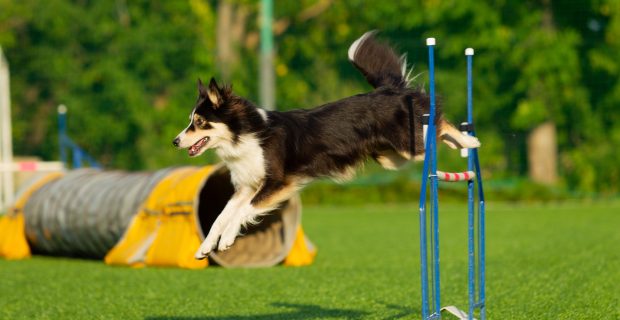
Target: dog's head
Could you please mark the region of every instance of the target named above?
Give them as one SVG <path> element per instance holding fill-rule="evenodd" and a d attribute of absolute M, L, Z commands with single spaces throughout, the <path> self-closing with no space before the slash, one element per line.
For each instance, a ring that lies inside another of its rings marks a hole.
<path fill-rule="evenodd" d="M 233 140 L 234 136 L 229 127 L 225 122 L 230 106 L 228 106 L 232 96 L 232 92 L 230 87 L 220 88 L 213 77 L 207 87 L 198 79 L 198 97 L 196 105 L 190 115 L 190 122 L 187 128 L 182 131 L 173 141 L 173 145 L 179 148 L 187 148 L 190 157 L 200 156 L 204 151 L 210 148 L 216 148 L 221 144 Z"/>

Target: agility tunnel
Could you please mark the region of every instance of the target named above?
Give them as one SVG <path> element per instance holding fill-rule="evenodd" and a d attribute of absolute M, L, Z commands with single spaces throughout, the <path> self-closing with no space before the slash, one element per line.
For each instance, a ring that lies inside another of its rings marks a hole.
<path fill-rule="evenodd" d="M 104 259 L 105 263 L 113 265 L 144 266 L 168 266 L 197 269 L 215 264 L 226 267 L 265 267 L 279 264 L 300 266 L 312 263 L 317 250 L 304 234 L 301 225 L 301 203 L 299 197 L 295 197 L 264 217 L 258 224 L 245 229 L 230 249 L 212 254 L 208 260 L 195 260 L 193 256 L 214 221 L 234 193 L 229 171 L 223 165 L 216 166 L 169 168 L 153 172 L 131 173 L 120 171 L 104 171 L 93 169 L 82 169 L 64 173 L 49 174 L 35 179 L 20 191 L 14 204 L 0 221 L 0 256 L 10 259 L 28 258 L 31 253 L 60 256 L 71 256 Z"/>

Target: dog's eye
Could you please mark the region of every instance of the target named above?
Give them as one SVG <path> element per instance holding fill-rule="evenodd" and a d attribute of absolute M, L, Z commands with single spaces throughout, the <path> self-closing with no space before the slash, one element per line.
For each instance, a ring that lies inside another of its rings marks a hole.
<path fill-rule="evenodd" d="M 201 127 L 201 128 L 205 127 L 206 123 L 206 121 L 205 120 L 201 118 L 197 118 L 195 121 L 196 126 Z"/>

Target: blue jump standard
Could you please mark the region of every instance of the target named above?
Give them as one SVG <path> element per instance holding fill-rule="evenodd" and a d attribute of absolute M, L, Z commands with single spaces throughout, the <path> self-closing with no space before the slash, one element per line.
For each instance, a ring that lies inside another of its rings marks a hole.
<path fill-rule="evenodd" d="M 420 246 L 422 318 L 426 320 L 433 319 L 441 319 L 440 269 L 439 242 L 438 189 L 437 160 L 437 141 L 435 125 L 435 86 L 434 55 L 435 39 L 430 37 L 427 41 L 429 64 L 430 110 L 426 132 L 425 151 L 419 209 L 420 237 Z M 469 149 L 467 153 L 467 170 L 475 172 L 475 178 L 467 180 L 468 192 L 468 294 L 469 300 L 468 319 L 474 319 L 474 313 L 478 310 L 480 319 L 486 319 L 485 300 L 485 208 L 483 188 L 477 149 Z M 467 122 L 461 125 L 462 130 L 472 136 L 476 136 L 473 124 L 473 78 L 472 74 L 473 56 L 473 49 L 468 48 L 465 52 L 467 60 Z M 430 182 L 430 247 L 428 243 L 427 198 L 427 186 Z M 429 247 L 431 260 L 429 265 Z M 479 203 L 476 209 L 476 199 Z M 432 287 L 428 288 L 431 281 Z"/>

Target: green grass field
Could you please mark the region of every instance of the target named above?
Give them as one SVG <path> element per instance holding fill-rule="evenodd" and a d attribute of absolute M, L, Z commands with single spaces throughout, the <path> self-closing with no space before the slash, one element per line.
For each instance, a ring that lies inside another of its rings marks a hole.
<path fill-rule="evenodd" d="M 419 262 L 416 204 L 406 205 L 380 205 L 357 207 L 308 207 L 304 209 L 304 228 L 319 250 L 316 262 L 308 267 L 278 267 L 259 269 L 226 269 L 215 267 L 202 270 L 185 270 L 158 268 L 133 269 L 107 266 L 99 261 L 38 257 L 23 261 L 0 261 L 0 319 L 337 319 L 420 319 Z M 620 202 L 586 204 L 574 203 L 551 205 L 487 204 L 487 299 L 489 319 L 620 319 Z M 466 232 L 466 213 L 464 205 L 441 204 L 442 305 L 454 304 L 465 310 L 467 297 Z"/>

